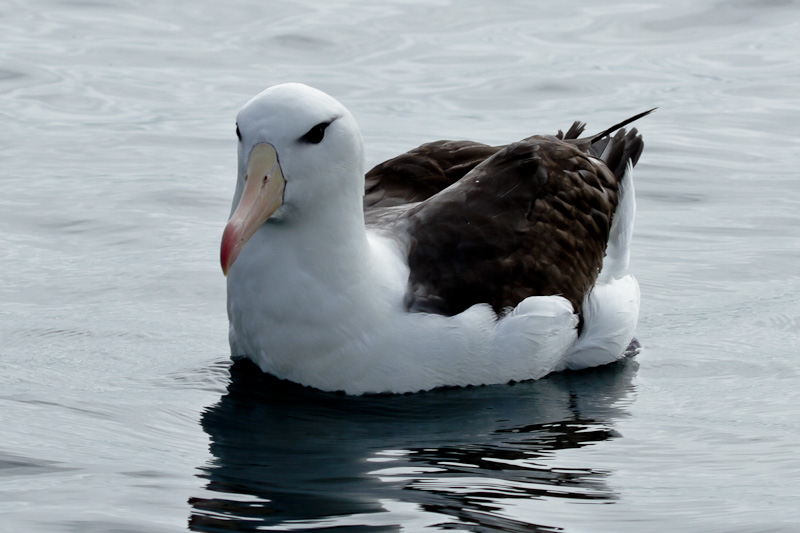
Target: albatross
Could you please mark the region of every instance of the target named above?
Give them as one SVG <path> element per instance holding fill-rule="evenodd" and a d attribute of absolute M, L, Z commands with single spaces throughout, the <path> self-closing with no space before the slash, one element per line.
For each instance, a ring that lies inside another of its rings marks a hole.
<path fill-rule="evenodd" d="M 487 385 L 540 378 L 552 372 L 608 364 L 623 357 L 634 339 L 640 303 L 639 285 L 628 269 L 635 203 L 631 170 L 644 149 L 637 129 L 623 129 L 645 112 L 592 136 L 581 137 L 585 125 L 577 121 L 564 133 L 529 137 L 502 147 L 467 141 L 430 142 L 381 164 L 365 174 L 362 136 L 353 115 L 333 97 L 303 84 L 289 83 L 270 87 L 247 102 L 237 115 L 238 175 L 230 216 L 221 243 L 221 266 L 227 277 L 227 306 L 231 355 L 251 358 L 265 373 L 306 386 L 349 394 L 417 392 L 443 386 Z"/>

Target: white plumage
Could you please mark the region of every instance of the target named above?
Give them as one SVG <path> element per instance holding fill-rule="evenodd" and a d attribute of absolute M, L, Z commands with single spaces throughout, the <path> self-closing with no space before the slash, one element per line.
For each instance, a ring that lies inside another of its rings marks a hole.
<path fill-rule="evenodd" d="M 604 263 L 595 287 L 584 297 L 583 328 L 578 336 L 579 318 L 569 301 L 558 295 L 528 297 L 502 318 L 487 304 L 478 304 L 453 316 L 408 311 L 404 301 L 410 279 L 406 247 L 388 230 L 365 228 L 363 207 L 364 183 L 363 150 L 360 132 L 351 114 L 332 97 L 301 84 L 286 84 L 268 89 L 246 104 L 238 115 L 239 147 L 239 174 L 232 206 L 232 217 L 223 240 L 222 261 L 228 275 L 228 310 L 232 356 L 249 356 L 264 372 L 308 386 L 351 394 L 419 391 L 447 385 L 478 385 L 539 378 L 553 371 L 601 365 L 620 359 L 633 336 L 639 311 L 639 286 L 627 270 L 635 206 L 630 167 L 624 181 Z M 264 200 L 251 199 L 267 189 L 271 197 Z M 317 144 L 314 128 L 321 125 L 323 137 Z M 255 153 L 263 159 L 260 168 L 253 161 Z M 255 212 L 268 204 L 266 216 Z"/>

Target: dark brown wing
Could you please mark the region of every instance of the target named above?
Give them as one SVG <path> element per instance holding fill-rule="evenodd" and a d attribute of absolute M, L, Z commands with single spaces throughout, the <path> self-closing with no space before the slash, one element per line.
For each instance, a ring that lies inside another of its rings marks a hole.
<path fill-rule="evenodd" d="M 617 202 L 618 181 L 613 173 L 570 144 L 547 139 L 533 139 L 510 145 L 477 167 L 456 185 L 414 208 L 408 216 L 410 280 L 406 303 L 408 309 L 450 315 L 456 314 L 477 303 L 489 303 L 498 312 L 514 306 L 530 295 L 563 295 L 580 313 L 583 298 L 596 279 L 602 264 L 612 218 Z"/>
<path fill-rule="evenodd" d="M 365 211 L 381 208 L 405 205 L 422 201 L 442 191 L 459 180 L 479 164 L 502 149 L 504 146 L 490 146 L 472 141 L 461 141 L 442 140 L 424 144 L 374 167 L 366 175 L 364 205 Z M 594 136 L 579 139 L 585 128 L 585 123 L 575 121 L 565 134 L 560 131 L 554 136 L 534 136 L 524 140 L 529 141 L 540 139 L 561 140 L 573 144 L 582 151 L 600 158 L 610 139 L 609 134 L 650 113 L 652 109 L 628 119 Z M 618 165 L 609 165 L 617 175 Z M 634 165 L 638 159 L 638 153 L 631 159 Z M 635 129 L 629 134 L 635 137 Z M 642 144 L 638 143 L 640 154 Z"/>
<path fill-rule="evenodd" d="M 378 165 L 366 174 L 364 209 L 397 206 L 422 201 L 445 189 L 456 182 L 481 162 L 501 149 L 472 141 L 438 141 L 428 143 Z"/>
<path fill-rule="evenodd" d="M 584 295 L 593 286 L 602 265 L 613 216 L 618 202 L 617 191 L 628 164 L 635 164 L 644 146 L 636 130 L 620 130 L 612 138 L 607 135 L 631 120 L 589 138 L 578 138 L 585 126 L 577 121 L 567 132 L 551 136 L 534 136 L 501 148 L 465 141 L 441 141 L 427 144 L 376 167 L 367 176 L 365 210 L 368 226 L 388 228 L 407 247 L 410 272 L 406 304 L 409 310 L 454 315 L 477 303 L 488 303 L 499 313 L 533 295 L 563 295 L 580 315 Z"/>

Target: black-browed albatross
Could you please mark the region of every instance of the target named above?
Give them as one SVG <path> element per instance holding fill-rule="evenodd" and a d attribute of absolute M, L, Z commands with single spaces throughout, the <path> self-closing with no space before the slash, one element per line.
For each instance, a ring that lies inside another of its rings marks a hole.
<path fill-rule="evenodd" d="M 433 141 L 379 165 L 365 175 L 362 137 L 353 116 L 331 96 L 302 84 L 292 83 L 270 87 L 249 101 L 237 115 L 238 176 L 231 214 L 221 242 L 221 264 L 227 276 L 231 356 L 250 358 L 266 373 L 311 387 L 350 394 L 414 392 L 438 387 L 490 384 L 538 378 L 556 370 L 586 368 L 621 359 L 633 337 L 639 310 L 639 284 L 627 271 L 635 205 L 631 170 L 644 146 L 635 128 L 627 132 L 621 128 L 646 112 L 592 137 L 578 138 L 585 126 L 577 122 L 565 133 L 532 137 L 498 148 L 468 141 Z"/>

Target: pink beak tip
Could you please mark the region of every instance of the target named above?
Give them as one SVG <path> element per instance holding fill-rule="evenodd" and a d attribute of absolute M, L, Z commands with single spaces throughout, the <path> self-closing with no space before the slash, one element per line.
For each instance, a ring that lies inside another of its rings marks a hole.
<path fill-rule="evenodd" d="M 231 223 L 225 229 L 222 239 L 220 251 L 220 261 L 222 269 L 224 275 L 227 275 L 228 270 L 235 260 L 238 255 L 238 251 L 236 245 L 239 239 L 236 230 Z"/>

